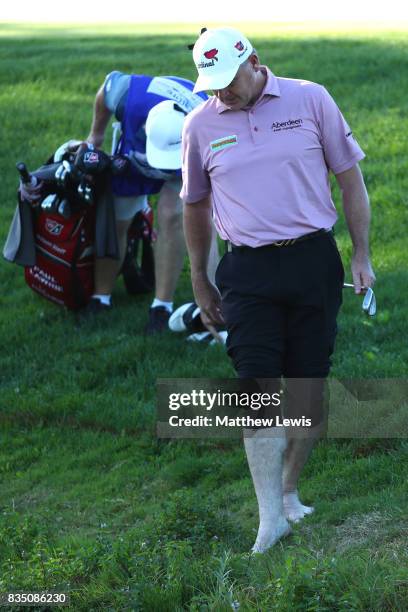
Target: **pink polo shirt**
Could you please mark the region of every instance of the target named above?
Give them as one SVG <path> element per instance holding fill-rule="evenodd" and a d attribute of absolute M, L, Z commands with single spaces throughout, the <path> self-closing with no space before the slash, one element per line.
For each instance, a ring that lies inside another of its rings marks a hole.
<path fill-rule="evenodd" d="M 323 86 L 311 82 L 277 77 L 265 67 L 267 79 L 262 95 L 253 106 L 239 111 L 230 110 L 214 96 L 192 111 L 186 118 L 183 134 L 183 187 L 180 195 L 186 203 L 194 203 L 212 194 L 214 222 L 221 237 L 235 244 L 256 247 L 287 238 L 295 238 L 322 228 L 331 228 L 338 218 L 330 191 L 329 171 L 338 174 L 349 169 L 365 157 L 336 104 Z"/>

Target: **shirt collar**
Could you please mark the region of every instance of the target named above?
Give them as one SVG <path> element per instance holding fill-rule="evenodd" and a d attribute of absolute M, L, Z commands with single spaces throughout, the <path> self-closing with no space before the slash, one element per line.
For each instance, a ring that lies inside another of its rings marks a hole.
<path fill-rule="evenodd" d="M 266 82 L 264 88 L 254 106 L 265 96 L 280 97 L 280 90 L 278 80 L 277 78 L 267 66 L 261 66 L 262 72 L 266 73 Z M 216 99 L 216 108 L 218 113 L 221 114 L 222 112 L 230 110 L 228 107 L 217 98 Z"/>

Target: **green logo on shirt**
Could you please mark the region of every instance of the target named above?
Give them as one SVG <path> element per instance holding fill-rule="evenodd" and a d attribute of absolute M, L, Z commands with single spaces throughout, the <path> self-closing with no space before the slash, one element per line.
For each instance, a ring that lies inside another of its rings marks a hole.
<path fill-rule="evenodd" d="M 236 145 L 238 141 L 237 140 L 237 136 L 235 135 L 231 135 L 212 141 L 210 144 L 211 148 L 213 151 L 217 151 L 225 148 L 231 146 Z"/>

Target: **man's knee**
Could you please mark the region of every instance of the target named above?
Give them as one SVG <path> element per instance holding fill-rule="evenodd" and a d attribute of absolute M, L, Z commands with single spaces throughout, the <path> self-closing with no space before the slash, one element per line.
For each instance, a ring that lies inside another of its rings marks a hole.
<path fill-rule="evenodd" d="M 182 211 L 171 209 L 168 207 L 159 205 L 158 210 L 158 222 L 159 228 L 167 227 L 168 228 L 183 228 L 183 222 Z"/>
<path fill-rule="evenodd" d="M 284 376 L 288 378 L 293 378 L 324 379 L 329 375 L 331 364 L 329 357 L 323 358 L 317 361 L 310 361 L 299 363 L 293 363 L 287 364 L 284 370 Z"/>
<path fill-rule="evenodd" d="M 328 391 L 327 380 L 325 377 L 312 377 L 308 378 L 304 377 L 300 378 L 285 378 L 285 386 L 283 408 L 284 416 L 291 419 L 305 419 L 309 422 L 308 426 L 311 431 L 318 426 L 323 426 L 327 419 L 329 395 Z"/>
<path fill-rule="evenodd" d="M 134 218 L 125 221 L 123 220 L 116 220 L 116 231 L 118 242 L 119 249 L 120 253 L 120 259 L 122 259 L 125 255 L 127 245 L 127 241 L 128 231 L 131 224 Z"/>
<path fill-rule="evenodd" d="M 282 455 L 286 451 L 288 444 L 287 438 L 282 428 L 272 427 L 267 428 L 243 428 L 243 436 L 246 450 L 250 452 L 250 447 L 254 445 L 258 445 L 260 440 L 267 438 L 274 440 L 273 445 L 273 451 L 277 456 Z M 269 443 L 269 450 L 271 450 L 271 446 Z"/>
<path fill-rule="evenodd" d="M 158 218 L 159 222 L 175 223 L 182 222 L 183 205 L 179 195 L 180 189 L 177 189 L 172 185 L 165 183 L 162 188 L 160 194 L 157 211 L 158 211 Z"/>

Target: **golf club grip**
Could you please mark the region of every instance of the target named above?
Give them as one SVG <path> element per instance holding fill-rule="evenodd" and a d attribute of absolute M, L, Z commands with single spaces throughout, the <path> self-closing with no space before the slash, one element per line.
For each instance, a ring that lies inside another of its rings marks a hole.
<path fill-rule="evenodd" d="M 31 176 L 27 169 L 27 168 L 24 162 L 18 162 L 16 165 L 17 171 L 19 172 L 21 179 L 24 184 L 31 184 Z"/>

